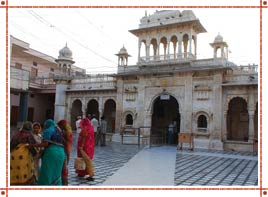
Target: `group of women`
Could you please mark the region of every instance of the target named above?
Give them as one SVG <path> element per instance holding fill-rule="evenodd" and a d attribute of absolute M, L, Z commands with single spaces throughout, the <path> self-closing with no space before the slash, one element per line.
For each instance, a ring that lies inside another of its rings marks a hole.
<path fill-rule="evenodd" d="M 70 158 L 72 143 L 72 128 L 66 120 L 60 120 L 57 124 L 51 119 L 45 120 L 43 132 L 39 123 L 32 123 L 27 120 L 19 131 L 11 140 L 10 147 L 11 152 L 10 163 L 10 185 L 68 185 L 68 165 Z M 79 136 L 77 147 L 77 153 L 78 157 L 82 157 L 86 154 L 91 162 L 91 167 L 86 160 L 86 170 L 75 170 L 79 177 L 83 177 L 88 175 L 87 180 L 93 181 L 94 172 L 92 174 L 92 161 L 94 154 L 94 130 L 89 119 L 85 118 L 80 121 L 81 132 Z M 39 162 L 41 159 L 41 168 Z"/>

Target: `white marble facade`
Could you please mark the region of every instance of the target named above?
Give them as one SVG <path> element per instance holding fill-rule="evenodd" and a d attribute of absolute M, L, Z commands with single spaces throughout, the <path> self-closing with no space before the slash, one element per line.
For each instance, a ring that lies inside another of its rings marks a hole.
<path fill-rule="evenodd" d="M 138 29 L 129 31 L 138 37 L 139 55 L 137 65 L 127 65 L 128 51 L 123 47 L 118 54 L 118 74 L 111 76 L 98 75 L 89 76 L 84 79 L 71 79 L 68 83 L 60 81 L 57 86 L 56 99 L 55 116 L 58 108 L 62 114 L 62 106 L 65 106 L 64 115 L 69 121 L 73 122 L 75 115 L 88 116 L 87 112 L 93 113 L 89 108 L 97 108 L 98 118 L 107 113 L 113 121 L 112 131 L 113 135 L 119 134 L 126 125 L 136 128 L 143 127 L 149 127 L 143 130 L 143 135 L 149 135 L 149 128 L 158 127 L 167 127 L 169 122 L 175 119 L 178 125 L 177 132 L 190 132 L 194 133 L 195 148 L 202 148 L 219 150 L 228 149 L 252 151 L 253 143 L 258 137 L 258 74 L 256 65 L 238 66 L 228 60 L 228 45 L 219 34 L 211 45 L 214 50 L 211 59 L 198 59 L 196 55 L 197 34 L 207 32 L 192 11 L 176 11 L 159 11 L 150 16 L 144 16 Z M 145 47 L 145 55 L 141 54 L 141 47 Z M 164 47 L 164 53 L 160 55 L 160 47 Z M 58 89 L 62 94 L 59 102 Z M 220 50 L 220 56 L 217 58 L 217 50 Z M 61 90 L 65 86 L 65 94 Z M 93 99 L 95 104 L 89 104 Z M 107 101 L 113 104 L 106 105 Z M 238 113 L 239 119 L 235 118 Z M 76 100 L 77 104 L 73 105 Z"/>

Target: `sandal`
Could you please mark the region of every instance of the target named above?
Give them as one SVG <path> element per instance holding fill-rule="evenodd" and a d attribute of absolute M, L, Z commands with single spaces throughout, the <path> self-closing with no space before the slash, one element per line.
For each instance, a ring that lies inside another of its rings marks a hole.
<path fill-rule="evenodd" d="M 89 181 L 94 181 L 94 178 L 93 177 L 92 177 L 85 178 Z"/>

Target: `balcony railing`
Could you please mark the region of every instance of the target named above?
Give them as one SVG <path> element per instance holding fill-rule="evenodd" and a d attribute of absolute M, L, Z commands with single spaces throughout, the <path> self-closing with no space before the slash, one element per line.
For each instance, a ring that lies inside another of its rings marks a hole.
<path fill-rule="evenodd" d="M 30 87 L 34 88 L 47 89 L 55 89 L 56 87 L 56 83 L 54 81 L 54 77 L 31 77 L 30 80 Z"/>
<path fill-rule="evenodd" d="M 100 75 L 88 75 L 87 77 L 81 78 L 75 78 L 73 79 L 71 84 L 68 87 L 69 91 L 76 90 L 115 90 L 116 88 L 116 78 L 110 75 L 104 75 L 98 74 Z"/>
<path fill-rule="evenodd" d="M 27 91 L 29 88 L 29 78 L 30 74 L 29 71 L 24 70 L 15 68 L 16 67 L 10 67 L 10 88 Z"/>
<path fill-rule="evenodd" d="M 195 60 L 197 58 L 192 53 L 186 52 L 188 53 L 176 54 L 170 54 L 155 56 L 148 56 L 140 57 L 138 64 L 147 64 L 159 62 L 165 63 L 168 62 L 182 62 L 191 60 Z"/>
<path fill-rule="evenodd" d="M 223 79 L 223 83 L 226 84 L 257 84 L 258 82 L 258 74 L 256 73 L 254 74 L 248 73 L 244 74 L 238 74 L 226 75 Z"/>

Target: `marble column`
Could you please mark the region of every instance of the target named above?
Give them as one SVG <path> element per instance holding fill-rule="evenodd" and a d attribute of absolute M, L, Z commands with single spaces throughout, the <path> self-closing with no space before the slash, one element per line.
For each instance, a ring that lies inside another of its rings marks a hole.
<path fill-rule="evenodd" d="M 123 95 L 124 91 L 123 93 L 124 84 L 122 79 L 117 79 L 117 93 L 116 108 L 116 112 L 115 129 L 115 133 L 120 133 L 122 125 L 123 113 Z"/>
<path fill-rule="evenodd" d="M 249 116 L 249 135 L 248 142 L 251 142 L 252 144 L 254 137 L 254 117 L 255 113 L 254 111 L 250 111 L 248 112 Z"/>
<path fill-rule="evenodd" d="M 222 131 L 222 141 L 226 141 L 227 139 L 227 111 L 225 111 L 223 112 L 223 116 Z"/>
<path fill-rule="evenodd" d="M 54 121 L 58 122 L 60 120 L 64 118 L 66 113 L 66 92 L 67 85 L 65 81 L 58 81 L 56 85 L 55 105 Z"/>
<path fill-rule="evenodd" d="M 149 61 L 150 59 L 150 45 L 146 45 L 146 61 Z"/>

